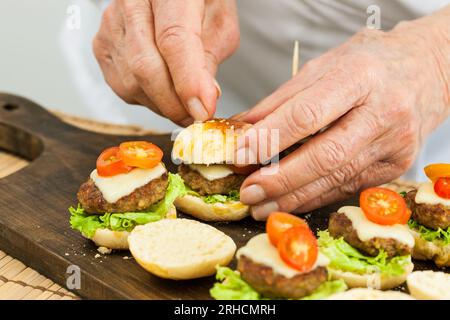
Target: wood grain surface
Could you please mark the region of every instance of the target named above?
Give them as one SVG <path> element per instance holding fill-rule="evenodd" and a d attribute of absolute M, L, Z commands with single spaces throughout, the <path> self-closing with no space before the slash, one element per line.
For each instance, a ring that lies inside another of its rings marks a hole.
<path fill-rule="evenodd" d="M 0 249 L 22 261 L 27 265 L 64 287 L 68 276 L 67 268 L 72 265 L 79 266 L 81 273 L 81 288 L 72 292 L 85 298 L 98 299 L 209 299 L 209 290 L 214 281 L 212 277 L 188 281 L 173 281 L 160 279 L 148 273 L 137 265 L 128 252 L 118 253 L 107 256 L 99 256 L 95 246 L 71 228 L 68 223 L 69 214 L 67 208 L 77 203 L 76 193 L 80 184 L 85 181 L 95 164 L 95 159 L 102 149 L 134 137 L 103 134 L 85 131 L 63 122 L 31 101 L 15 96 L 0 93 L 0 149 L 16 154 L 28 160 L 30 164 L 17 172 L 0 180 Z M 213 224 L 232 237 L 239 248 L 251 237 L 264 230 L 264 224 L 248 219 L 237 223 L 219 223 Z M 171 171 L 177 170 L 170 160 L 171 141 L 169 135 L 146 135 L 142 138 L 161 146 L 165 154 L 164 161 Z M 333 211 L 342 204 L 336 205 L 316 211 L 306 216 L 314 229 L 326 227 L 328 213 Z M 351 199 L 346 204 L 355 204 L 357 200 Z"/>

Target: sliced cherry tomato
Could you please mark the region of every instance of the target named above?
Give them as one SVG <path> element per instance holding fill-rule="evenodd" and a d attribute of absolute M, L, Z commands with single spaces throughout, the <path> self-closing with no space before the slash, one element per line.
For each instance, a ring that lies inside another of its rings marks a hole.
<path fill-rule="evenodd" d="M 260 168 L 260 166 L 255 164 L 251 165 L 240 167 L 232 165 L 229 165 L 230 169 L 236 174 L 245 175 L 249 175 Z"/>
<path fill-rule="evenodd" d="M 446 177 L 438 178 L 434 185 L 434 189 L 437 195 L 442 198 L 446 199 L 450 199 L 450 178 Z"/>
<path fill-rule="evenodd" d="M 433 164 L 426 166 L 424 169 L 425 173 L 429 179 L 433 181 L 433 182 L 440 178 L 449 177 L 450 177 L 450 164 Z"/>
<path fill-rule="evenodd" d="M 397 193 L 388 189 L 375 187 L 377 188 L 370 188 L 363 191 L 360 196 L 360 206 L 368 220 L 381 225 L 391 225 L 404 223 L 405 218 L 408 214 L 405 200 Z"/>
<path fill-rule="evenodd" d="M 298 226 L 289 229 L 283 233 L 278 243 L 277 248 L 280 256 L 285 263 L 294 268 L 302 272 L 307 272 L 311 270 L 317 260 L 318 254 L 318 247 L 317 240 L 310 229 L 303 226 Z"/>
<path fill-rule="evenodd" d="M 287 230 L 293 227 L 298 226 L 303 226 L 309 228 L 306 221 L 294 215 L 288 213 L 282 212 L 274 212 L 269 215 L 266 225 L 266 231 L 271 242 L 275 246 L 277 246 L 279 240 L 283 233 Z"/>
<path fill-rule="evenodd" d="M 110 147 L 102 152 L 98 158 L 96 164 L 97 172 L 99 176 L 108 177 L 120 174 L 130 172 L 133 168 L 126 165 L 120 157 L 119 152 L 119 147 Z"/>
<path fill-rule="evenodd" d="M 162 150 L 157 146 L 149 142 L 143 141 L 132 141 L 130 142 L 125 142 L 120 144 L 120 155 L 126 165 L 141 168 L 152 168 L 159 164 L 163 156 Z"/>
<path fill-rule="evenodd" d="M 409 221 L 412 214 L 411 210 L 408 207 L 405 212 L 405 213 L 400 220 L 399 224 L 407 224 L 408 220 Z"/>

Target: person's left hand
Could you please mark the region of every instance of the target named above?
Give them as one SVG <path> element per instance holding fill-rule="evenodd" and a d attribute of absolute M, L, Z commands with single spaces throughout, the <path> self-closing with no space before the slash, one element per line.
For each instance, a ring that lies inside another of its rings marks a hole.
<path fill-rule="evenodd" d="M 279 130 L 279 149 L 284 150 L 304 138 L 331 124 L 330 128 L 316 136 L 280 161 L 277 173 L 273 175 L 264 175 L 260 169 L 248 177 L 241 187 L 241 201 L 252 206 L 252 216 L 258 220 L 264 220 L 271 212 L 279 210 L 286 211 L 305 212 L 348 197 L 367 187 L 387 182 L 401 175 L 411 166 L 424 138 L 448 116 L 450 110 L 448 66 L 444 66 L 438 37 L 425 40 L 422 34 L 412 32 L 414 24 L 410 22 L 401 24 L 389 33 L 365 29 L 356 35 L 343 45 L 306 64 L 296 76 L 247 113 L 239 116 L 239 120 L 254 123 L 253 130 Z M 271 150 L 266 158 L 261 158 L 262 141 L 249 132 L 238 144 L 237 157 L 242 160 L 244 154 L 261 162 L 275 155 L 277 150 Z"/>

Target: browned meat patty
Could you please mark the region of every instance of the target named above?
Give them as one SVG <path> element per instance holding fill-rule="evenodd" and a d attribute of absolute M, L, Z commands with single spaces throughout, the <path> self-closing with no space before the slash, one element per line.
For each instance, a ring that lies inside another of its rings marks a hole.
<path fill-rule="evenodd" d="M 353 227 L 351 220 L 344 214 L 335 212 L 330 215 L 329 226 L 329 232 L 332 237 L 337 238 L 343 237 L 345 241 L 349 243 L 352 246 L 371 256 L 375 256 L 379 254 L 380 249 L 383 249 L 388 255 L 390 257 L 407 255 L 411 254 L 412 248 L 410 248 L 406 245 L 394 239 L 388 238 L 375 238 L 365 241 L 360 240 L 355 229 Z"/>
<path fill-rule="evenodd" d="M 405 198 L 406 202 L 408 206 L 412 212 L 412 218 L 424 226 L 433 229 L 446 229 L 450 227 L 450 207 L 444 206 L 440 204 L 436 205 L 418 204 L 414 201 L 418 190 L 413 190 L 408 192 Z"/>
<path fill-rule="evenodd" d="M 328 280 L 328 273 L 326 267 L 318 267 L 308 273 L 300 274 L 290 278 L 285 277 L 275 273 L 271 267 L 256 263 L 246 256 L 241 256 L 238 261 L 238 269 L 243 279 L 253 288 L 267 298 L 277 298 L 298 299 L 310 295 L 323 283 Z"/>
<path fill-rule="evenodd" d="M 178 173 L 189 187 L 201 195 L 222 194 L 227 194 L 231 191 L 235 190 L 239 190 L 242 184 L 246 177 L 245 175 L 232 174 L 223 178 L 211 181 L 204 178 L 201 174 L 196 171 L 191 169 L 188 165 L 181 164 L 178 169 Z"/>
<path fill-rule="evenodd" d="M 92 179 L 82 184 L 77 194 L 78 200 L 87 213 L 98 214 L 120 212 L 118 213 L 143 211 L 152 205 L 164 198 L 168 184 L 168 175 L 164 173 L 164 175 L 133 191 L 130 195 L 123 197 L 114 203 L 108 203 L 104 198 L 101 192 L 97 187 Z"/>

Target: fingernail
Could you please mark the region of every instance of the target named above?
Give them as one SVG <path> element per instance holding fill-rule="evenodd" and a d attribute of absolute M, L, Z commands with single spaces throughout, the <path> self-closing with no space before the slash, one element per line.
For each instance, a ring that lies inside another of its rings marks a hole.
<path fill-rule="evenodd" d="M 251 209 L 251 214 L 254 219 L 258 221 L 262 221 L 267 219 L 267 218 L 270 214 L 271 213 L 279 210 L 279 207 L 276 201 L 271 201 L 264 204 L 257 206 L 253 206 Z"/>
<path fill-rule="evenodd" d="M 246 165 L 249 164 L 255 164 L 256 162 L 256 158 L 252 150 L 248 148 L 244 147 L 242 147 L 236 151 L 236 160 L 235 165 L 240 166 Z"/>
<path fill-rule="evenodd" d="M 219 84 L 215 78 L 213 78 L 215 87 L 216 87 L 217 91 L 217 98 L 220 98 L 222 96 L 222 92 L 221 88 Z"/>
<path fill-rule="evenodd" d="M 194 124 L 194 119 L 191 117 L 187 117 L 189 118 L 186 118 L 180 121 L 179 123 L 181 126 L 186 127 L 192 124 L 193 122 Z"/>
<path fill-rule="evenodd" d="M 243 203 L 251 205 L 251 204 L 255 204 L 264 201 L 266 198 L 266 194 L 263 188 L 259 185 L 254 184 L 247 187 L 243 189 L 240 193 L 240 199 Z"/>
<path fill-rule="evenodd" d="M 208 113 L 205 108 L 202 102 L 196 97 L 195 97 L 188 100 L 187 105 L 189 114 L 196 120 L 203 121 L 207 120 L 209 117 Z"/>

